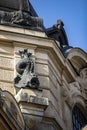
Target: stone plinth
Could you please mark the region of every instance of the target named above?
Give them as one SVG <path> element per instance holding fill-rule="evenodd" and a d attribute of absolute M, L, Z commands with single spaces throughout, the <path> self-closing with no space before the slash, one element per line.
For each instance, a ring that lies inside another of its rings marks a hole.
<path fill-rule="evenodd" d="M 17 101 L 19 104 L 21 111 L 22 112 L 26 123 L 28 127 L 32 129 L 33 128 L 34 128 L 41 122 L 45 111 L 49 104 L 48 99 L 49 98 L 41 97 L 39 93 L 35 91 L 35 92 L 32 90 L 21 89 L 17 94 L 15 97 Z"/>

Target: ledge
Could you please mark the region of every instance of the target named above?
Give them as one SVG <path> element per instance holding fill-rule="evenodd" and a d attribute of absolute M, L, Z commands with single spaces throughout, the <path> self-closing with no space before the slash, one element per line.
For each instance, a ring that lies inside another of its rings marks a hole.
<path fill-rule="evenodd" d="M 49 104 L 48 99 L 49 98 L 41 97 L 39 94 L 38 96 L 33 92 L 34 90 L 32 89 L 32 93 L 30 89 L 30 92 L 28 88 L 26 92 L 25 89 L 22 89 L 20 90 L 19 91 L 15 97 L 17 101 L 19 104 L 21 111 L 23 115 L 28 128 L 32 129 L 36 127 L 42 120 L 44 113 Z"/>
<path fill-rule="evenodd" d="M 0 31 L 4 31 L 9 32 L 21 34 L 34 36 L 43 37 L 47 37 L 45 32 L 43 31 L 39 31 L 35 30 L 37 31 L 34 30 L 21 28 L 19 27 L 10 26 L 4 25 L 0 25 Z"/>

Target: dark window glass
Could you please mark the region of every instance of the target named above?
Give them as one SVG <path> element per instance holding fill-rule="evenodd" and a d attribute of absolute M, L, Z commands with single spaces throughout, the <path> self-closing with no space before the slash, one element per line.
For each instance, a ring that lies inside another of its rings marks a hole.
<path fill-rule="evenodd" d="M 75 106 L 73 110 L 72 120 L 73 124 L 73 130 L 81 130 L 81 128 L 85 126 L 87 123 L 87 121 L 80 109 L 76 106 Z"/>

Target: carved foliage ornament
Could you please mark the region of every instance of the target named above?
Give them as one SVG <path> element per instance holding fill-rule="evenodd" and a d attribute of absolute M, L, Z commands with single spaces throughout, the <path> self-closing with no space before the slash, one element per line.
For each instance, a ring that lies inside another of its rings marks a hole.
<path fill-rule="evenodd" d="M 15 87 L 22 88 L 28 87 L 31 88 L 38 88 L 39 87 L 39 83 L 38 76 L 35 74 L 34 69 L 34 63 L 32 59 L 31 58 L 32 53 L 31 55 L 30 51 L 29 53 L 27 49 L 24 49 L 24 51 L 19 51 L 20 57 L 21 55 L 21 60 L 17 63 L 16 67 L 16 71 L 17 71 L 19 75 L 17 75 L 17 76 L 14 80 Z"/>

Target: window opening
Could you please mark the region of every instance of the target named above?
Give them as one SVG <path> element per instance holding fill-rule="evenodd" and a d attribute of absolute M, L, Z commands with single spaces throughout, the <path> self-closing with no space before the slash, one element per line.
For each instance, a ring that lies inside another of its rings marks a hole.
<path fill-rule="evenodd" d="M 73 130 L 81 130 L 81 128 L 83 128 L 87 123 L 87 121 L 85 117 L 81 111 L 76 105 L 73 110 L 72 120 L 73 126 Z"/>

